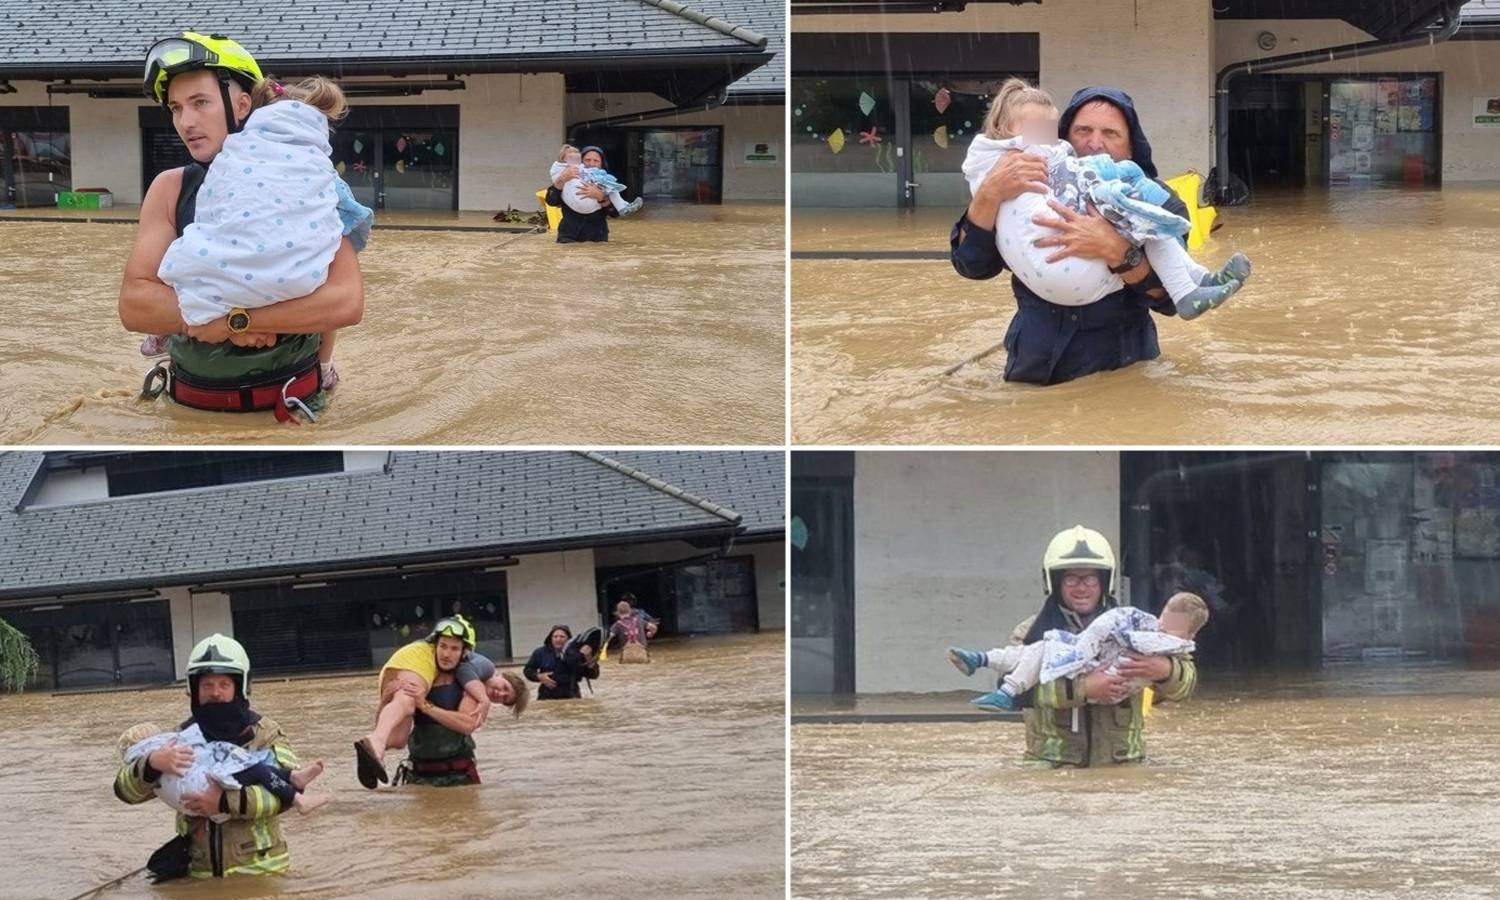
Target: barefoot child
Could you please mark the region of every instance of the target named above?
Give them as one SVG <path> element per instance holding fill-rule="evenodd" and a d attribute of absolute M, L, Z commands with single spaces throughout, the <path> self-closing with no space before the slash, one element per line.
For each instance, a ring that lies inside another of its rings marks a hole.
<path fill-rule="evenodd" d="M 970 675 L 984 666 L 1005 674 L 998 689 L 970 702 L 987 709 L 1015 710 L 1016 698 L 1039 683 L 1112 667 L 1125 650 L 1149 656 L 1188 656 L 1194 649 L 1193 638 L 1208 620 L 1208 607 L 1197 594 L 1181 592 L 1169 598 L 1159 619 L 1132 607 L 1116 607 L 1101 613 L 1079 634 L 1056 629 L 1046 631 L 1042 640 L 1026 645 L 1016 644 L 983 652 L 949 647 L 948 660 L 965 675 Z"/>
<path fill-rule="evenodd" d="M 345 98 L 337 84 L 317 76 L 287 86 L 265 78 L 251 92 L 253 110 L 240 132 L 229 135 L 205 178 L 198 195 L 194 220 L 167 249 L 157 276 L 176 290 L 183 322 L 193 327 L 227 317 L 232 331 L 246 331 L 253 323 L 254 309 L 310 294 L 326 282 L 330 265 L 345 235 L 359 252 L 367 243 L 374 213 L 357 202 L 330 162 L 329 126 L 347 113 Z M 322 388 L 329 391 L 339 382 L 333 359 L 335 331 L 321 335 Z M 166 351 L 167 337 L 153 334 L 142 343 L 141 353 L 154 356 Z"/>
<path fill-rule="evenodd" d="M 329 798 L 325 795 L 310 797 L 303 792 L 322 772 L 325 765 L 321 760 L 301 769 L 291 770 L 275 765 L 274 750 L 252 751 L 227 741 L 207 741 L 197 723 L 181 732 L 168 732 L 151 723 L 141 723 L 125 731 L 118 740 L 118 748 L 124 762 L 129 763 L 148 755 L 159 748 L 173 742 L 191 748 L 195 758 L 189 770 L 180 776 L 162 772 L 155 788 L 156 796 L 181 814 L 192 815 L 183 807 L 182 796 L 201 793 L 211 782 L 232 790 L 253 786 L 264 787 L 277 797 L 283 807 L 291 806 L 303 815 L 325 804 Z M 209 817 L 220 825 L 231 817 L 227 812 Z"/>
<path fill-rule="evenodd" d="M 1079 158 L 1071 144 L 1057 139 L 1058 111 L 1047 92 L 1012 77 L 1001 86 L 986 117 L 984 133 L 974 137 L 962 170 L 974 193 L 1002 154 L 1016 149 L 1044 157 L 1049 165 L 1049 193 L 1026 192 L 1002 204 L 995 229 L 997 245 L 1006 264 L 1029 289 L 1048 302 L 1065 306 L 1084 306 L 1121 289 L 1123 282 L 1102 260 L 1075 258 L 1046 262 L 1053 250 L 1034 246 L 1034 241 L 1053 232 L 1032 221 L 1037 214 L 1052 215 L 1049 197 L 1085 215 L 1091 205 L 1146 256 L 1183 320 L 1193 318 L 1226 302 L 1250 276 L 1250 261 L 1238 252 L 1216 273 L 1196 264 L 1177 238 L 1189 231 L 1190 223 L 1160 206 L 1172 195 L 1130 160 L 1115 161 L 1105 153 Z"/>

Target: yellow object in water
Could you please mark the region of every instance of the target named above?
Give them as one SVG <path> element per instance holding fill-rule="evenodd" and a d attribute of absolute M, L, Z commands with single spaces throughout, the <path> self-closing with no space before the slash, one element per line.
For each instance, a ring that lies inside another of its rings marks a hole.
<path fill-rule="evenodd" d="M 606 661 L 608 657 L 608 651 L 609 641 L 607 637 L 606 638 L 601 645 L 601 649 L 599 657 L 599 661 Z"/>
<path fill-rule="evenodd" d="M 1143 690 L 1142 707 L 1142 712 L 1143 716 L 1149 716 L 1152 709 L 1154 697 L 1154 688 L 1148 687 Z"/>
<path fill-rule="evenodd" d="M 560 207 L 549 206 L 546 202 L 547 189 L 538 190 L 535 195 L 541 204 L 542 208 L 546 215 L 548 223 L 549 230 L 554 232 L 557 230 L 562 217 L 562 211 Z"/>
<path fill-rule="evenodd" d="M 1204 177 L 1192 169 L 1184 174 L 1165 180 L 1167 185 L 1181 198 L 1188 208 L 1191 228 L 1187 236 L 1187 247 L 1192 250 L 1202 249 L 1213 228 L 1217 215 L 1216 209 L 1212 206 L 1201 206 L 1200 201 Z M 1149 692 L 1146 708 L 1149 709 Z"/>

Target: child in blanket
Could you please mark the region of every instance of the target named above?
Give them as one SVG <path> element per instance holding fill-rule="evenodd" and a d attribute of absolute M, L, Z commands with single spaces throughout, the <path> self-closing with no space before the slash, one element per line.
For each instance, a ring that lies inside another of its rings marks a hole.
<path fill-rule="evenodd" d="M 1014 77 L 1002 85 L 987 115 L 985 133 L 975 136 L 962 168 L 973 194 L 1003 153 L 1017 149 L 1044 157 L 1048 164 L 1050 193 L 1026 192 L 1001 206 L 995 229 L 997 243 L 1007 266 L 1030 289 L 1047 302 L 1067 306 L 1085 306 L 1121 289 L 1123 282 L 1102 260 L 1069 258 L 1050 263 L 1046 261 L 1052 250 L 1034 247 L 1034 241 L 1053 232 L 1033 222 L 1034 215 L 1052 213 L 1047 204 L 1049 197 L 1086 215 L 1090 204 L 1136 247 L 1140 245 L 1183 319 L 1191 319 L 1226 302 L 1250 276 L 1250 260 L 1238 251 L 1217 273 L 1196 264 L 1178 239 L 1190 229 L 1190 222 L 1160 207 L 1172 195 L 1130 160 L 1115 161 L 1104 153 L 1079 158 L 1070 143 L 1057 139 L 1058 110 L 1048 94 Z"/>
<path fill-rule="evenodd" d="M 999 689 L 970 702 L 980 707 L 997 710 L 1015 710 L 1017 697 L 1037 684 L 1111 667 L 1125 650 L 1152 656 L 1187 656 L 1194 651 L 1193 639 L 1209 618 L 1207 604 L 1196 594 L 1179 592 L 1168 600 L 1159 619 L 1133 607 L 1116 607 L 1100 613 L 1079 635 L 1056 629 L 1046 631 L 1042 640 L 1026 645 L 1012 645 L 983 652 L 950 647 L 947 655 L 951 663 L 967 676 L 984 666 L 1004 674 Z"/>
<path fill-rule="evenodd" d="M 157 796 L 178 812 L 189 815 L 183 806 L 182 796 L 200 793 L 212 782 L 232 790 L 253 786 L 264 787 L 277 797 L 283 807 L 292 807 L 303 815 L 327 803 L 327 795 L 309 797 L 303 793 L 309 784 L 323 772 L 324 764 L 320 761 L 301 769 L 291 770 L 276 765 L 273 750 L 251 751 L 226 741 L 207 741 L 197 723 L 182 732 L 168 732 L 151 723 L 141 723 L 125 731 L 118 739 L 118 747 L 124 762 L 132 762 L 174 741 L 193 750 L 194 760 L 188 771 L 180 776 L 162 772 L 156 786 Z M 220 813 L 209 818 L 220 825 L 229 819 L 229 813 Z"/>
<path fill-rule="evenodd" d="M 604 169 L 583 165 L 582 151 L 567 143 L 561 147 L 556 162 L 551 165 L 548 179 L 555 184 L 564 171 L 571 167 L 578 173 L 576 179 L 581 183 L 594 185 L 604 190 L 616 211 L 623 216 L 639 211 L 643 204 L 643 199 L 639 197 L 627 203 L 620 193 L 627 187 Z M 567 181 L 563 183 L 562 188 L 564 201 L 577 212 L 586 214 L 594 212 L 599 208 L 597 202 L 566 190 Z"/>
<path fill-rule="evenodd" d="M 187 325 L 203 325 L 241 309 L 252 309 L 308 295 L 322 285 L 343 237 L 348 236 L 357 252 L 366 246 L 373 221 L 373 211 L 357 202 L 330 162 L 329 126 L 347 113 L 343 92 L 330 80 L 317 76 L 287 86 L 266 78 L 252 90 L 252 112 L 239 132 L 228 136 L 198 191 L 194 220 L 166 251 L 157 276 L 177 291 L 182 318 Z M 319 353 L 324 389 L 331 389 L 339 380 L 333 361 L 335 332 L 322 333 Z M 141 345 L 142 354 L 157 355 L 166 350 L 167 337 L 152 335 Z"/>

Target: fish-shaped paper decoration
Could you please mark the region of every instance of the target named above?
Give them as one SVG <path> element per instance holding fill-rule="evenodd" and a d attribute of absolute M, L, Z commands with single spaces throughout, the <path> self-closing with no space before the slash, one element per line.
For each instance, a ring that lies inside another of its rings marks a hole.
<path fill-rule="evenodd" d="M 861 92 L 858 100 L 858 104 L 860 109 L 864 115 L 869 116 L 876 106 L 876 102 L 874 98 L 866 92 Z"/>
<path fill-rule="evenodd" d="M 951 103 L 951 95 L 948 89 L 945 87 L 939 90 L 935 95 L 933 101 L 934 106 L 939 114 L 944 113 Z"/>
<path fill-rule="evenodd" d="M 844 147 L 845 143 L 845 137 L 841 128 L 834 130 L 826 140 L 834 154 L 840 153 Z"/>

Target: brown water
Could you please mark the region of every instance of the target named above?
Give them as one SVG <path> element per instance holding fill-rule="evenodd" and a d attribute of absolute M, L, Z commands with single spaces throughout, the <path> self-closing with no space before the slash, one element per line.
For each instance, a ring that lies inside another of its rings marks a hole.
<path fill-rule="evenodd" d="M 785 882 L 784 636 L 771 633 L 660 644 L 649 666 L 606 664 L 590 698 L 535 703 L 519 721 L 497 715 L 476 735 L 482 786 L 363 790 L 355 779 L 351 742 L 367 730 L 374 713 L 373 676 L 255 684 L 253 706 L 282 725 L 303 760 L 324 756 L 331 765 L 319 782 L 333 801 L 305 818 L 289 812 L 281 820 L 293 855 L 287 876 L 177 882 L 154 888 L 137 875 L 99 897 L 245 898 L 267 896 L 410 898 L 584 897 L 781 897 Z M 171 836 L 172 812 L 159 802 L 127 807 L 111 795 L 118 733 L 142 719 L 171 725 L 186 715 L 187 700 L 178 689 L 82 696 L 0 696 L 0 847 L 4 847 L 0 898 L 67 898 L 142 866 L 150 852 Z"/>
<path fill-rule="evenodd" d="M 1222 210 L 1223 227 L 1195 257 L 1213 267 L 1241 249 L 1254 263 L 1253 279 L 1226 307 L 1191 322 L 1156 316 L 1163 355 L 1158 360 L 1048 388 L 1003 383 L 1003 350 L 946 378 L 943 369 L 1001 341 L 1015 306 L 1008 276 L 977 283 L 960 278 L 945 259 L 912 261 L 795 260 L 792 264 L 792 428 L 797 443 L 1012 444 L 1404 444 L 1493 443 L 1500 426 L 1500 275 L 1500 185 L 1460 186 L 1441 190 L 1262 194 L 1253 206 Z M 956 210 L 922 209 L 913 214 L 868 210 L 793 210 L 792 250 L 946 250 Z"/>
<path fill-rule="evenodd" d="M 377 230 L 361 260 L 366 286 L 365 322 L 342 333 L 336 353 L 343 382 L 317 427 L 278 427 L 269 414 L 218 414 L 135 400 L 149 363 L 137 353 L 139 338 L 123 331 L 116 313 L 120 274 L 136 229 L 132 225 L 0 222 L 0 396 L 0 443 L 217 444 L 250 442 L 284 444 L 781 444 L 785 433 L 784 215 L 780 203 L 663 207 L 613 224 L 608 244 L 558 245 L 550 235 Z"/>
<path fill-rule="evenodd" d="M 1210 680 L 1188 704 L 1158 707 L 1147 724 L 1147 765 L 1057 771 L 1022 768 L 1023 726 L 1009 722 L 793 726 L 792 892 L 794 896 L 1160 898 L 1186 897 L 1257 898 L 1493 897 L 1500 893 L 1500 861 L 1492 844 L 1500 818 L 1500 671 L 1461 671 L 1438 668 L 1342 667 L 1303 677 Z"/>

